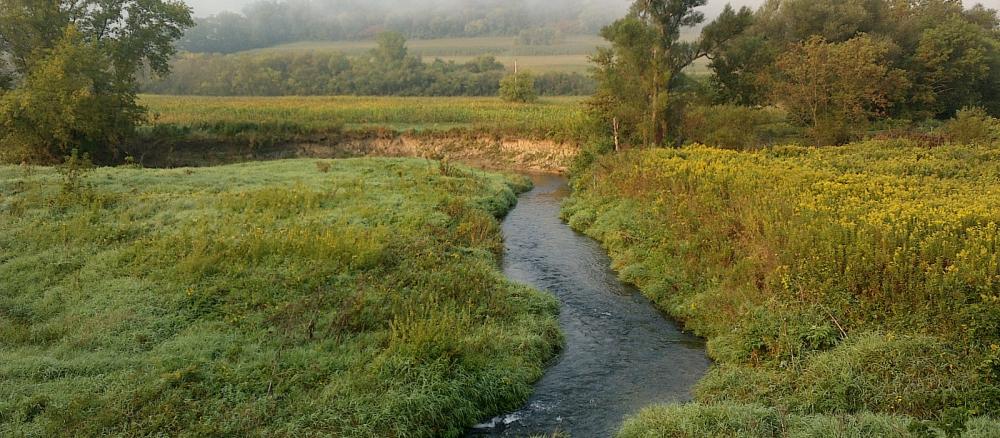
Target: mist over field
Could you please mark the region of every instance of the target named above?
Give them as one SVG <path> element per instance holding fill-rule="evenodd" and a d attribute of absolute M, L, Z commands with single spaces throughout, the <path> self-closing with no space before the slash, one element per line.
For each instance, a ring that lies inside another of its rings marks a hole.
<path fill-rule="evenodd" d="M 245 7 L 257 2 L 258 0 L 189 0 L 185 2 L 194 9 L 195 16 L 202 17 L 217 14 L 224 11 L 239 12 Z M 453 0 L 449 1 L 433 0 L 414 1 L 394 0 L 375 2 L 391 5 L 394 11 L 430 11 L 434 10 L 433 6 L 438 6 L 449 3 L 475 4 L 484 2 L 480 0 Z M 725 4 L 729 3 L 736 7 L 744 6 L 757 7 L 763 4 L 764 0 L 735 0 L 728 2 L 716 0 L 710 0 L 703 9 L 708 17 L 715 17 Z M 979 3 L 990 8 L 1000 8 L 1000 0 L 990 0 L 976 1 L 964 0 L 965 5 L 970 6 Z M 599 0 L 595 2 L 582 2 L 586 3 L 605 3 L 611 8 L 624 9 L 629 2 L 618 0 Z M 531 0 L 525 3 L 535 3 L 552 6 L 565 7 L 569 4 L 572 9 L 574 2 L 549 1 L 543 2 Z M 353 2 L 347 1 L 327 0 L 328 3 L 348 4 Z M 427 8 L 429 4 L 433 8 Z"/>

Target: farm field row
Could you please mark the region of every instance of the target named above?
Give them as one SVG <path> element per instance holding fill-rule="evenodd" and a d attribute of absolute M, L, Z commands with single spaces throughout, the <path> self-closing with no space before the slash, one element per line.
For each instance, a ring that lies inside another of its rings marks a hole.
<path fill-rule="evenodd" d="M 516 45 L 514 37 L 477 37 L 413 40 L 406 41 L 409 52 L 421 56 L 425 62 L 432 62 L 435 58 L 462 63 L 470 61 L 480 56 L 493 56 L 512 71 L 516 60 L 518 68 L 536 73 L 545 73 L 550 72 L 587 74 L 592 65 L 589 60 L 598 47 L 607 46 L 607 42 L 599 36 L 581 35 L 567 36 L 560 42 L 551 45 L 529 46 Z M 264 54 L 296 52 L 340 52 L 350 55 L 362 54 L 378 46 L 374 40 L 362 40 L 360 41 L 308 41 L 285 44 L 272 47 L 241 52 L 245 54 Z M 686 71 L 693 74 L 708 74 L 707 60 L 700 60 Z"/>
<path fill-rule="evenodd" d="M 411 131 L 420 132 L 519 133 L 526 136 L 556 137 L 572 135 L 583 116 L 579 98 L 545 98 L 533 104 L 513 104 L 497 98 L 361 97 L 206 97 L 143 95 L 140 100 L 155 115 L 152 124 L 214 129 L 230 126 L 234 129 L 247 126 L 286 125 L 305 131 L 382 129 L 400 132 Z"/>

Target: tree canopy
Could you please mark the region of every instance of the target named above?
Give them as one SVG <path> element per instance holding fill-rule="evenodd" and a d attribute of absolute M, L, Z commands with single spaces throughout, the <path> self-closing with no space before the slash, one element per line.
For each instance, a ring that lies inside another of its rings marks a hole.
<path fill-rule="evenodd" d="M 893 49 L 884 55 L 886 64 L 905 73 L 902 78 L 910 85 L 907 93 L 893 97 L 891 116 L 912 119 L 950 117 L 966 105 L 982 105 L 995 114 L 1000 110 L 997 92 L 1000 76 L 1000 31 L 996 12 L 980 6 L 965 9 L 960 1 L 948 0 L 902 1 L 888 0 L 769 0 L 755 14 L 746 32 L 723 46 L 712 56 L 713 83 L 716 87 L 718 102 L 765 106 L 774 94 L 769 88 L 776 84 L 775 62 L 785 53 L 818 36 L 827 44 L 839 44 L 865 35 L 889 43 Z"/>
<path fill-rule="evenodd" d="M 599 85 L 591 106 L 598 118 L 613 130 L 616 137 L 625 137 L 631 142 L 640 142 L 647 145 L 660 145 L 665 141 L 672 108 L 675 112 L 681 108 L 676 90 L 684 84 L 683 70 L 697 59 L 708 56 L 719 46 L 739 34 L 749 23 L 752 12 L 746 8 L 736 11 L 727 6 L 721 15 L 712 23 L 704 27 L 700 38 L 694 41 L 682 41 L 681 36 L 682 29 L 696 26 L 704 22 L 705 16 L 695 8 L 706 5 L 706 0 L 637 0 L 632 6 L 628 15 L 604 28 L 600 34 L 612 44 L 607 48 L 599 48 L 593 60 L 596 65 L 594 72 Z"/>
<path fill-rule="evenodd" d="M 179 1 L 135 0 L 32 1 L 28 0 L 0 0 L 0 86 L 7 90 L 0 97 L 0 126 L 6 128 L 0 133 L 5 155 L 13 154 L 38 159 L 54 160 L 65 155 L 73 148 L 83 148 L 97 156 L 113 155 L 117 144 L 132 131 L 146 113 L 136 102 L 139 75 L 146 71 L 160 75 L 167 74 L 175 50 L 174 43 L 192 23 L 189 7 Z"/>

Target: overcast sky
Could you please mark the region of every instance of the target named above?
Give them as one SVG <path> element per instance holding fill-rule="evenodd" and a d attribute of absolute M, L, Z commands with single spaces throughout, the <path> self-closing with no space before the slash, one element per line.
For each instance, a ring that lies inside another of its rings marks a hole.
<path fill-rule="evenodd" d="M 242 7 L 256 0 L 185 0 L 189 5 L 193 6 L 196 16 L 205 16 L 215 14 L 224 10 L 235 11 L 240 11 Z M 966 5 L 972 5 L 976 3 L 981 3 L 993 9 L 1000 9 L 1000 0 L 964 0 Z M 744 6 L 742 5 L 755 6 L 760 4 L 765 0 L 732 0 L 728 2 L 736 6 Z M 727 2 L 723 0 L 709 0 L 709 7 L 714 10 L 720 9 Z M 400 0 L 401 4 L 411 4 L 414 0 Z"/>

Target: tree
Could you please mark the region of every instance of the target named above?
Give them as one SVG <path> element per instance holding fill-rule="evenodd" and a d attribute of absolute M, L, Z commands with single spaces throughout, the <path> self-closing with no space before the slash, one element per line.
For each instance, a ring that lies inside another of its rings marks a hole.
<path fill-rule="evenodd" d="M 12 89 L 0 96 L 0 122 L 6 129 L 0 133 L 0 145 L 30 151 L 34 158 L 58 159 L 78 147 L 96 157 L 105 158 L 117 154 L 119 145 L 143 119 L 145 112 L 136 102 L 139 75 L 146 69 L 156 75 L 165 75 L 169 70 L 169 62 L 175 52 L 173 44 L 191 24 L 190 9 L 181 2 L 153 0 L 0 0 L 0 59 L 7 63 Z"/>
<path fill-rule="evenodd" d="M 886 64 L 886 56 L 892 49 L 891 42 L 876 40 L 868 36 L 861 36 L 842 43 L 828 43 L 821 37 L 813 37 L 778 57 L 776 65 L 777 73 L 774 86 L 774 99 L 786 108 L 794 120 L 808 127 L 816 144 L 839 144 L 851 140 L 852 136 L 866 128 L 870 118 L 885 114 L 896 97 L 904 93 L 908 83 L 902 70 L 894 69 Z"/>
<path fill-rule="evenodd" d="M 407 57 L 406 39 L 403 35 L 397 32 L 384 32 L 377 35 L 377 49 L 375 49 L 375 57 L 379 60 L 385 62 L 401 62 Z"/>
<path fill-rule="evenodd" d="M 984 102 L 985 98 L 993 96 L 1000 84 L 991 70 L 1000 66 L 1000 51 L 996 37 L 980 26 L 955 17 L 945 21 L 923 32 L 913 57 L 919 86 L 915 91 L 915 100 L 931 109 L 934 116 L 949 117 L 964 106 L 985 105 L 996 111 L 997 101 Z"/>
<path fill-rule="evenodd" d="M 533 102 L 537 100 L 537 93 L 535 89 L 535 77 L 529 73 L 522 72 L 509 75 L 502 79 L 500 83 L 500 95 L 504 100 L 513 102 L 528 103 Z"/>
<path fill-rule="evenodd" d="M 892 42 L 892 50 L 883 60 L 893 68 L 906 70 L 911 93 L 895 96 L 890 116 L 903 119 L 946 118 L 965 105 L 981 105 L 994 114 L 1000 114 L 1000 59 L 997 48 L 999 19 L 996 12 L 978 5 L 966 10 L 958 0 L 768 0 L 756 13 L 748 30 L 709 56 L 714 74 L 711 81 L 720 103 L 770 105 L 773 94 L 767 87 L 774 83 L 774 63 L 781 54 L 815 36 L 822 37 L 827 43 L 841 43 L 862 35 Z"/>
<path fill-rule="evenodd" d="M 18 147 L 16 153 L 21 159 L 54 160 L 66 155 L 71 149 L 95 150 L 106 144 L 114 144 L 121 140 L 121 136 L 134 127 L 134 122 L 143 112 L 130 96 L 113 93 L 97 93 L 96 90 L 109 87 L 112 82 L 111 73 L 105 70 L 108 60 L 95 44 L 86 42 L 74 26 L 69 26 L 55 47 L 46 50 L 44 56 L 37 56 L 22 86 L 5 97 L 3 124 L 7 133 L 5 140 L 9 147 Z"/>
<path fill-rule="evenodd" d="M 672 97 L 671 93 L 684 83 L 682 70 L 698 59 L 707 56 L 717 47 L 741 32 L 750 22 L 752 15 L 749 9 L 744 8 L 737 12 L 728 5 L 718 19 L 704 28 L 700 40 L 690 42 L 681 40 L 681 30 L 704 22 L 704 15 L 695 9 L 706 4 L 706 0 L 636 0 L 626 17 L 602 29 L 602 36 L 611 43 L 610 47 L 600 49 L 592 60 L 596 64 L 595 77 L 599 83 L 598 90 L 589 105 L 599 118 L 612 128 L 616 137 L 620 135 L 648 145 L 662 145 L 666 136 Z"/>

